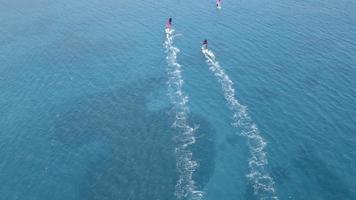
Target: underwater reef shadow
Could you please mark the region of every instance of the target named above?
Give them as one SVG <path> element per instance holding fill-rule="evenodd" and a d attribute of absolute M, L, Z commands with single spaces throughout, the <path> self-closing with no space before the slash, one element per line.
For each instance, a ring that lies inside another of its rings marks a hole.
<path fill-rule="evenodd" d="M 169 200 L 175 199 L 174 192 L 177 179 L 176 159 L 174 151 L 176 144 L 173 138 L 179 133 L 172 127 L 173 119 L 168 108 L 163 108 L 157 111 L 150 111 L 147 107 L 147 97 L 153 91 L 165 84 L 166 78 L 153 78 L 134 83 L 112 90 L 71 100 L 58 108 L 61 112 L 54 121 L 54 132 L 52 138 L 67 149 L 75 149 L 92 143 L 98 140 L 105 141 L 105 154 L 99 161 L 91 162 L 86 168 L 86 176 L 80 189 L 80 197 L 84 199 L 101 200 L 121 199 L 142 200 L 152 199 Z M 198 189 L 203 189 L 213 173 L 214 169 L 215 146 L 214 141 L 215 131 L 206 119 L 192 112 L 190 114 L 191 124 L 200 124 L 196 132 L 197 140 L 191 149 L 195 160 L 199 161 L 199 166 L 193 175 L 197 185 Z"/>

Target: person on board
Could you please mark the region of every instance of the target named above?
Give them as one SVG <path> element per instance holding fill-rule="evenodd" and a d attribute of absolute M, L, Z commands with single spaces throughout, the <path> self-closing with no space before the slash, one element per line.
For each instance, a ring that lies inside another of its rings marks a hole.
<path fill-rule="evenodd" d="M 208 48 L 208 42 L 206 38 L 203 42 L 203 48 L 206 49 Z"/>
<path fill-rule="evenodd" d="M 169 18 L 166 24 L 166 29 L 171 29 L 172 23 L 172 18 Z"/>
<path fill-rule="evenodd" d="M 216 5 L 219 9 L 221 7 L 222 1 L 223 0 L 216 0 Z"/>

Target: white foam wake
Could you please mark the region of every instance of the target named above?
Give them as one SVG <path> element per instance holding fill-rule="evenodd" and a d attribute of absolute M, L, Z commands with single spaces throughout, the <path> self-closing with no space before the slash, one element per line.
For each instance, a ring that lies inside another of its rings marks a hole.
<path fill-rule="evenodd" d="M 216 60 L 213 52 L 206 48 L 202 48 L 202 51 L 206 59 L 206 61 L 210 67 L 209 68 L 214 74 L 220 83 L 223 91 L 224 96 L 230 108 L 233 112 L 233 121 L 232 125 L 241 129 L 242 129 L 241 134 L 246 137 L 248 142 L 250 154 L 249 163 L 249 173 L 246 175 L 254 189 L 254 194 L 261 199 L 278 199 L 277 195 L 276 197 L 275 185 L 274 181 L 265 168 L 268 163 L 266 149 L 265 151 L 266 144 L 265 140 L 261 136 L 257 127 L 250 117 L 247 111 L 247 107 L 240 104 L 236 98 L 235 91 L 233 87 L 233 83 L 223 69 Z"/>
<path fill-rule="evenodd" d="M 182 66 L 177 61 L 177 55 L 180 50 L 173 45 L 175 35 L 173 29 L 166 30 L 166 31 L 166 40 L 164 44 L 166 49 L 167 57 L 166 57 L 168 65 L 167 71 L 168 77 L 168 94 L 173 105 L 173 111 L 175 116 L 175 120 L 173 126 L 178 129 L 180 134 L 176 137 L 178 144 L 175 150 L 176 156 L 176 164 L 179 174 L 178 180 L 176 184 L 175 195 L 180 200 L 186 199 L 197 200 L 203 199 L 204 192 L 198 190 L 193 179 L 193 174 L 199 164 L 193 160 L 193 155 L 189 147 L 194 144 L 196 140 L 194 133 L 195 133 L 196 128 L 191 127 L 188 123 L 188 119 L 189 109 L 187 105 L 188 101 L 188 96 L 185 95 L 182 88 L 184 83 L 182 75 Z"/>

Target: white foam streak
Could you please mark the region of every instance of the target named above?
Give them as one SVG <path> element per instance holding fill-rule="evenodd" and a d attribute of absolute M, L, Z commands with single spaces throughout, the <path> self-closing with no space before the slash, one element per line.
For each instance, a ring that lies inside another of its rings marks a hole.
<path fill-rule="evenodd" d="M 169 30 L 166 30 L 166 40 L 164 44 L 166 49 L 167 57 L 166 57 L 168 65 L 167 71 L 168 77 L 168 94 L 173 105 L 172 109 L 175 116 L 175 120 L 172 126 L 179 130 L 180 134 L 176 137 L 178 144 L 175 150 L 176 156 L 176 164 L 179 174 L 178 180 L 176 184 L 175 193 L 177 199 L 182 200 L 188 199 L 195 200 L 199 200 L 203 199 L 204 193 L 198 190 L 193 179 L 193 174 L 198 166 L 197 162 L 193 160 L 193 155 L 189 147 L 195 143 L 196 139 L 194 134 L 197 127 L 191 127 L 188 123 L 189 108 L 187 106 L 189 99 L 184 93 L 182 88 L 183 88 L 184 83 L 182 75 L 182 66 L 177 61 L 177 54 L 179 53 L 179 49 L 174 46 L 173 43 L 175 35 L 173 29 Z"/>
<path fill-rule="evenodd" d="M 247 138 L 250 154 L 249 163 L 249 173 L 246 175 L 254 189 L 254 194 L 261 199 L 278 199 L 277 195 L 276 197 L 275 185 L 274 181 L 265 168 L 268 163 L 267 154 L 265 149 L 267 144 L 264 139 L 260 136 L 259 131 L 256 125 L 252 120 L 248 114 L 246 106 L 240 104 L 236 98 L 235 91 L 233 87 L 233 83 L 223 69 L 216 60 L 213 52 L 202 47 L 202 51 L 205 57 L 210 69 L 221 84 L 224 96 L 230 108 L 233 112 L 233 121 L 232 125 L 241 129 L 242 129 L 241 135 Z"/>

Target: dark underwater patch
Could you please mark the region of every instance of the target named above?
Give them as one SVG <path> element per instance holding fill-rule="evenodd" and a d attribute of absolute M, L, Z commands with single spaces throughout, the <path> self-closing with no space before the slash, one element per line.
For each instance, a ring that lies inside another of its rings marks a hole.
<path fill-rule="evenodd" d="M 214 161 L 216 153 L 215 142 L 215 131 L 211 124 L 201 116 L 192 114 L 191 117 L 191 124 L 196 123 L 194 124 L 199 124 L 199 128 L 195 132 L 196 139 L 196 143 L 191 148 L 193 155 L 193 159 L 198 162 L 199 166 L 195 173 L 193 174 L 193 178 L 196 182 L 199 189 L 202 190 L 213 174 L 215 166 L 215 161 Z"/>
<path fill-rule="evenodd" d="M 247 183 L 246 188 L 245 194 L 244 196 L 245 198 L 243 199 L 250 200 L 256 200 L 260 199 L 256 196 L 255 197 L 253 186 L 251 184 Z"/>
<path fill-rule="evenodd" d="M 178 174 L 177 173 L 175 155 L 174 151 L 175 147 L 174 136 L 178 134 L 172 126 L 173 120 L 170 116 L 168 108 L 153 112 L 146 107 L 147 101 L 146 97 L 161 84 L 165 84 L 165 79 L 151 79 L 120 88 L 115 91 L 108 92 L 76 99 L 63 106 L 62 110 L 54 121 L 54 130 L 53 139 L 59 142 L 67 148 L 74 149 L 93 142 L 104 137 L 108 151 L 99 162 L 91 163 L 86 170 L 86 179 L 80 187 L 81 199 L 98 199 L 102 200 L 121 199 L 144 200 L 152 199 L 169 200 L 175 199 L 174 194 L 175 186 Z M 196 144 L 192 148 L 194 159 L 198 161 L 200 166 L 194 174 L 194 178 L 200 190 L 208 181 L 214 170 L 214 158 L 215 154 L 214 139 L 215 132 L 204 118 L 191 112 L 192 123 L 200 125 L 196 132 L 197 138 Z"/>
<path fill-rule="evenodd" d="M 231 135 L 226 136 L 226 141 L 229 145 L 234 146 L 238 145 L 239 141 L 240 139 L 241 141 L 241 137 L 239 135 L 233 134 L 229 134 Z"/>

